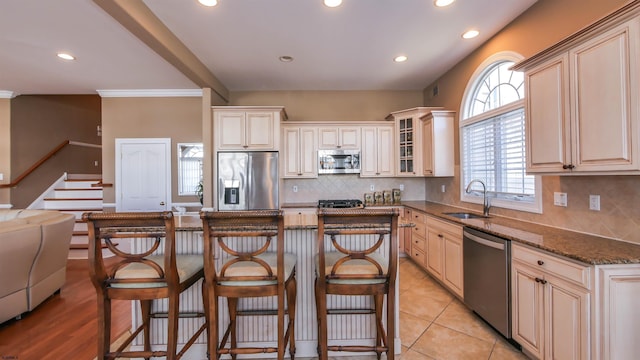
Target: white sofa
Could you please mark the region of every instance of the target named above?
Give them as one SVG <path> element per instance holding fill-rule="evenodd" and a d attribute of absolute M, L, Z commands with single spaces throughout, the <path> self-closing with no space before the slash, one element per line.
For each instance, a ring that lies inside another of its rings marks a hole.
<path fill-rule="evenodd" d="M 65 281 L 67 258 L 75 220 L 74 215 L 47 210 L 0 210 L 0 323 L 32 310 L 41 303 L 61 288 Z"/>

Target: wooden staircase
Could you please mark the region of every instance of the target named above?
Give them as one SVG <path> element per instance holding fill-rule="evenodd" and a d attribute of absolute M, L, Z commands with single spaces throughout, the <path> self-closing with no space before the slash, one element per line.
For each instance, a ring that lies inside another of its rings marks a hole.
<path fill-rule="evenodd" d="M 53 189 L 48 191 L 43 200 L 43 208 L 49 210 L 57 210 L 61 212 L 73 214 L 76 218 L 69 254 L 69 259 L 86 259 L 88 247 L 88 236 L 86 223 L 81 220 L 83 213 L 89 211 L 103 211 L 103 189 L 101 185 L 101 177 L 98 175 L 67 175 L 62 184 L 57 183 Z"/>

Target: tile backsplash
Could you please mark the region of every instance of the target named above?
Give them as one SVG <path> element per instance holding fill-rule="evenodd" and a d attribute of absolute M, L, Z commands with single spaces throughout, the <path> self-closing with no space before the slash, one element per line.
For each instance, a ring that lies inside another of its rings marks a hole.
<path fill-rule="evenodd" d="M 633 242 L 640 243 L 640 176 L 542 176 L 543 196 L 543 214 L 537 214 L 492 207 L 490 213 L 565 229 Z M 460 202 L 460 189 L 459 176 L 452 178 L 435 178 L 426 180 L 426 199 L 435 202 L 468 208 L 481 212 L 481 206 L 477 204 L 466 203 Z M 568 207 L 558 207 L 553 204 L 553 192 L 567 192 Z M 589 195 L 600 195 L 600 211 L 589 210 Z M 444 193 L 440 192 L 441 185 L 445 185 L 448 190 Z M 459 175 L 459 168 L 455 171 Z"/>
<path fill-rule="evenodd" d="M 364 201 L 364 194 L 374 192 L 369 189 L 373 184 L 375 191 L 391 190 L 404 184 L 404 189 L 401 193 L 402 200 L 425 200 L 425 183 L 424 178 L 362 178 L 357 175 L 348 175 L 321 175 L 316 179 L 284 179 L 282 192 L 286 203 L 303 203 L 316 202 L 321 199 L 359 199 Z M 297 187 L 297 193 L 293 191 L 294 186 Z"/>

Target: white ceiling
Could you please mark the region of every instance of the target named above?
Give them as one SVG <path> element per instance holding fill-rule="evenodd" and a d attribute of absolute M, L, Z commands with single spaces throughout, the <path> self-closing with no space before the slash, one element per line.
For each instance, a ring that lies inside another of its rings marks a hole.
<path fill-rule="evenodd" d="M 447 8 L 435 8 L 432 0 L 345 0 L 340 8 L 323 7 L 321 0 L 220 0 L 217 7 L 205 8 L 195 0 L 141 0 L 229 91 L 290 90 L 419 90 L 424 88 L 533 4 L 537 0 L 459 0 Z M 0 89 L 17 94 L 95 94 L 97 90 L 154 89 L 196 89 L 201 88 L 150 48 L 91 0 L 1 0 L 0 8 Z M 479 29 L 480 37 L 464 41 L 460 35 L 469 28 Z M 66 50 L 78 58 L 73 63 L 59 59 L 54 54 Z M 391 60 L 402 53 L 410 58 L 406 63 L 395 63 Z M 294 62 L 282 63 L 277 59 L 283 55 L 293 56 Z"/>

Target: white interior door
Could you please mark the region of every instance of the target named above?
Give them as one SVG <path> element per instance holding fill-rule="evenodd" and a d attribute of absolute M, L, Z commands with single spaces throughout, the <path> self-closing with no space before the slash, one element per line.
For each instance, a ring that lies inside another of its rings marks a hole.
<path fill-rule="evenodd" d="M 171 189 L 170 183 L 171 173 L 170 159 L 171 155 L 171 139 L 163 138 L 152 138 L 148 139 L 116 139 L 116 211 L 161 211 L 170 209 Z"/>

